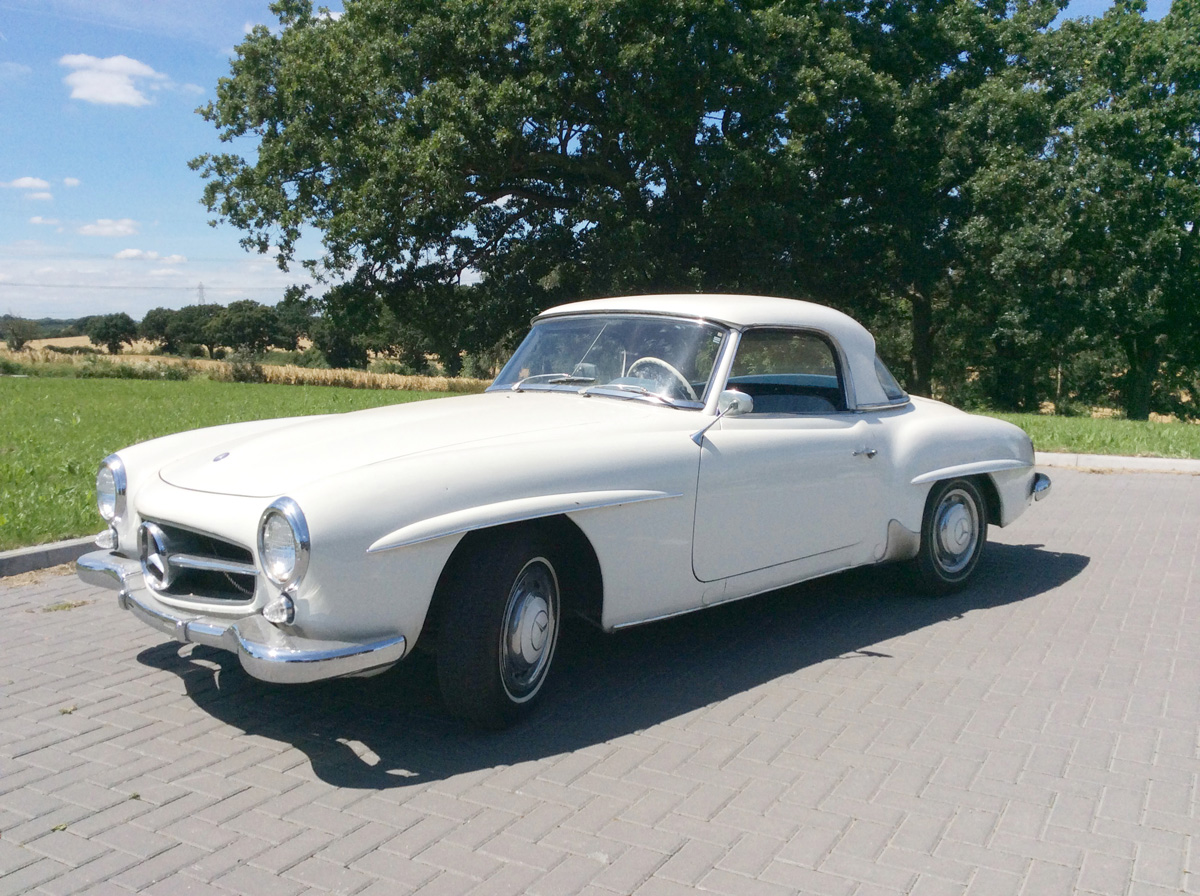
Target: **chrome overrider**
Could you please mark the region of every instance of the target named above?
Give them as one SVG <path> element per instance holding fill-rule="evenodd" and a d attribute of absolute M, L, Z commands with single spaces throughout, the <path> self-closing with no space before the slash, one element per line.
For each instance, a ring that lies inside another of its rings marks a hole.
<path fill-rule="evenodd" d="M 184 643 L 197 643 L 236 653 L 244 670 L 253 677 L 273 683 L 302 683 L 380 671 L 403 658 L 406 647 L 405 637 L 399 636 L 363 643 L 309 639 L 284 632 L 256 613 L 233 620 L 188 614 L 158 601 L 144 585 L 140 560 L 121 557 L 106 551 L 96 551 L 84 555 L 77 560 L 77 574 L 85 583 L 116 590 L 119 607 L 130 611 L 144 622 Z"/>

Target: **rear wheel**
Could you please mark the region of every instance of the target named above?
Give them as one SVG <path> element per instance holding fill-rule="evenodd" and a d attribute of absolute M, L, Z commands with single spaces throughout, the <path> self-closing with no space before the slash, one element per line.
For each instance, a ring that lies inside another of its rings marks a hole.
<path fill-rule="evenodd" d="M 949 594 L 966 587 L 984 551 L 987 534 L 987 506 L 981 491 L 970 479 L 955 479 L 937 483 L 929 493 L 923 519 L 920 550 L 912 564 L 919 583 L 926 591 L 937 594 Z"/>
<path fill-rule="evenodd" d="M 439 684 L 448 710 L 484 728 L 502 728 L 515 722 L 530 711 L 543 686 L 552 663 L 561 621 L 560 579 L 552 545 L 536 531 L 521 529 L 491 534 L 458 559 L 446 582 L 438 628 L 437 665 Z"/>

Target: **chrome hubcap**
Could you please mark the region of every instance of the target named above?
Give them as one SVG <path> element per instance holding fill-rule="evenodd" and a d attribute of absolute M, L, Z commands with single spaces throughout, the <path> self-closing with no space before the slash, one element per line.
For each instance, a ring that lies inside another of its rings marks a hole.
<path fill-rule="evenodd" d="M 980 532 L 979 511 L 971 497 L 962 489 L 955 489 L 945 494 L 937 510 L 934 529 L 939 566 L 948 573 L 958 573 L 970 563 L 979 542 Z"/>
<path fill-rule="evenodd" d="M 501 635 L 501 675 L 505 690 L 513 701 L 522 702 L 531 698 L 539 689 L 553 654 L 557 636 L 558 584 L 553 569 L 545 559 L 537 558 L 527 563 L 515 580 L 507 601 Z"/>

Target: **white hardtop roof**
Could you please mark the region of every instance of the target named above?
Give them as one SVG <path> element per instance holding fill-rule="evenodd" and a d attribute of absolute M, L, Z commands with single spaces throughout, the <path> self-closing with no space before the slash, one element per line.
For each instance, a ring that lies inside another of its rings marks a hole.
<path fill-rule="evenodd" d="M 550 308 L 538 316 L 595 312 L 621 312 L 670 314 L 704 319 L 736 327 L 755 326 L 806 326 L 826 330 L 838 330 L 847 326 L 861 330 L 861 325 L 847 315 L 828 307 L 803 300 L 732 294 L 667 294 L 603 298 L 580 301 Z"/>
<path fill-rule="evenodd" d="M 741 329 L 753 326 L 771 326 L 809 328 L 826 333 L 840 345 L 848 366 L 853 394 L 851 404 L 873 405 L 887 402 L 875 372 L 875 342 L 870 333 L 859 323 L 848 315 L 826 306 L 795 299 L 729 294 L 665 294 L 593 299 L 552 307 L 538 316 L 537 320 L 564 315 L 595 313 L 620 313 L 661 314 L 703 319 Z"/>

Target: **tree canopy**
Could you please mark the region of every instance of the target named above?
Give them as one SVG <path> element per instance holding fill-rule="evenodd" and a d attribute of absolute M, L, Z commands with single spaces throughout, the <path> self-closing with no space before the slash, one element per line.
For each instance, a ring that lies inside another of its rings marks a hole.
<path fill-rule="evenodd" d="M 138 336 L 138 326 L 126 312 L 91 317 L 86 323 L 86 333 L 93 344 L 105 346 L 110 354 L 119 354 L 124 344 L 132 344 Z"/>
<path fill-rule="evenodd" d="M 1162 21 L 1145 20 L 1141 2 L 1119 2 L 1098 20 L 1067 23 L 1044 38 L 1038 56 L 1014 79 L 995 85 L 986 108 L 973 109 L 977 125 L 1002 136 L 978 143 L 989 158 L 967 185 L 977 217 L 965 234 L 964 252 L 974 268 L 973 286 L 991 308 L 984 334 L 999 335 L 1001 344 L 1024 346 L 1024 359 L 1065 358 L 1099 350 L 1112 356 L 1112 385 L 1129 417 L 1146 419 L 1157 391 L 1179 385 L 1179 372 L 1196 370 L 1200 315 L 1195 289 L 1200 281 L 1200 238 L 1195 229 L 1200 204 L 1200 4 L 1180 1 Z"/>
<path fill-rule="evenodd" d="M 244 40 L 204 114 L 234 151 L 196 158 L 209 210 L 243 230 L 245 246 L 276 251 L 282 267 L 301 262 L 335 285 L 322 300 L 329 321 L 390 320 L 423 336 L 444 360 L 491 345 L 556 299 L 637 291 L 740 291 L 818 298 L 873 322 L 891 351 L 909 356 L 908 387 L 928 394 L 949 348 L 975 366 L 990 356 L 1014 371 L 1045 364 L 1044 344 L 1093 346 L 1102 328 L 1125 361 L 1123 391 L 1131 415 L 1147 410 L 1145 386 L 1167 363 L 1195 368 L 1194 285 L 1196 182 L 1197 0 L 1177 0 L 1163 23 L 1147 21 L 1141 3 L 1124 0 L 1104 19 L 1049 28 L 1063 4 L 1054 0 L 494 0 L 348 0 L 340 18 L 315 10 L 309 0 L 277 0 L 278 29 L 256 27 Z M 300 236 L 310 227 L 322 235 L 322 256 L 298 259 Z M 354 332 L 326 337 L 355 356 Z"/>

